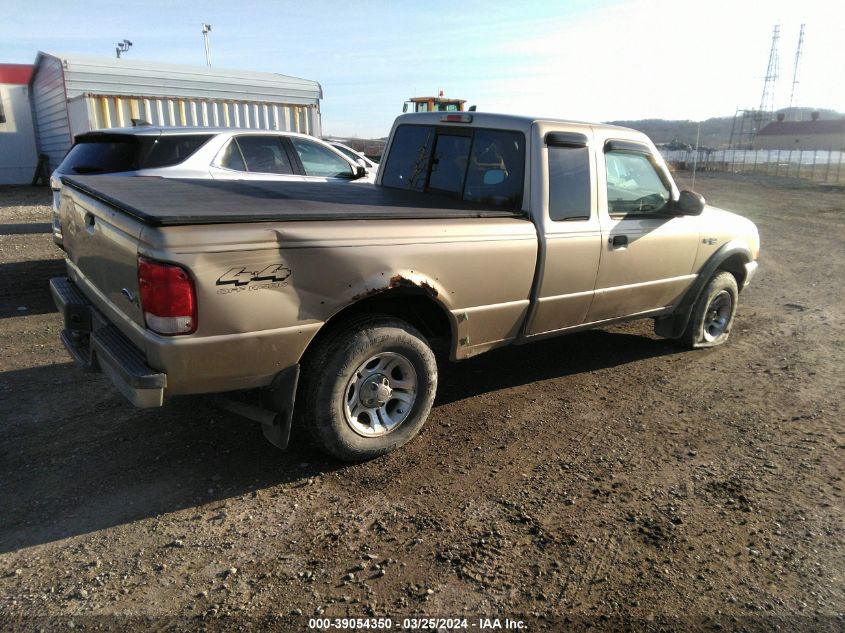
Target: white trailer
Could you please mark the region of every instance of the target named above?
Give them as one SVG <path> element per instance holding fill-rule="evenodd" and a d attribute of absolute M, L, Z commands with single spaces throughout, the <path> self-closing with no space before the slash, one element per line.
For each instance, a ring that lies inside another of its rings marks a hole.
<path fill-rule="evenodd" d="M 31 85 L 36 137 L 39 152 L 49 156 L 51 170 L 56 167 L 72 144 L 74 136 L 91 130 L 130 126 L 144 122 L 159 126 L 191 126 L 294 131 L 321 136 L 320 102 L 322 91 L 319 82 L 279 74 L 189 66 L 142 61 L 126 58 L 116 59 L 78 55 L 59 55 L 39 52 Z"/>

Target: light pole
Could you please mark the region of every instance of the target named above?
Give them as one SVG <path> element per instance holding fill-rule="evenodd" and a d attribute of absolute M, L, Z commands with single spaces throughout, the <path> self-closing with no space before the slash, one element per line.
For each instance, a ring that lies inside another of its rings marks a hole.
<path fill-rule="evenodd" d="M 130 40 L 125 39 L 117 44 L 116 51 L 116 56 L 119 60 L 122 53 L 126 53 L 133 44 Z"/>
<path fill-rule="evenodd" d="M 202 33 L 204 38 L 206 61 L 208 67 L 211 67 L 210 51 L 209 42 L 209 37 L 208 35 L 211 30 L 211 24 L 203 23 Z"/>

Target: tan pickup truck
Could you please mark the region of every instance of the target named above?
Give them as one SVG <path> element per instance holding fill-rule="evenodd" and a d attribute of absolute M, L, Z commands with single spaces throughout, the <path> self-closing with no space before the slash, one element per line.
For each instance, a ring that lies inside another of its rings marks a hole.
<path fill-rule="evenodd" d="M 60 212 L 68 276 L 50 281 L 54 299 L 65 320 L 62 341 L 80 365 L 102 370 L 135 406 L 156 407 L 175 394 L 217 394 L 223 406 L 262 423 L 267 438 L 282 449 L 287 445 L 291 424 L 303 425 L 320 447 L 343 460 L 369 459 L 410 441 L 426 420 L 438 385 L 433 343 L 440 341 L 455 361 L 509 344 L 519 344 L 628 319 L 654 318 L 657 333 L 693 348 L 717 345 L 728 339 L 740 292 L 754 276 L 759 248 L 758 231 L 750 220 L 705 205 L 700 195 L 678 189 L 653 144 L 643 134 L 620 127 L 472 112 L 408 114 L 395 121 L 375 185 L 348 186 L 247 181 L 223 182 L 117 177 L 65 177 Z"/>

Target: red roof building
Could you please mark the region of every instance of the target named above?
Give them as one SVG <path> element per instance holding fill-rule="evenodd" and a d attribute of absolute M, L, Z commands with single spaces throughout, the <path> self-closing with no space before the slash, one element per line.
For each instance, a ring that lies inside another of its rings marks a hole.
<path fill-rule="evenodd" d="M 34 66 L 27 64 L 0 64 L 0 84 L 23 85 L 27 85 L 32 77 Z"/>

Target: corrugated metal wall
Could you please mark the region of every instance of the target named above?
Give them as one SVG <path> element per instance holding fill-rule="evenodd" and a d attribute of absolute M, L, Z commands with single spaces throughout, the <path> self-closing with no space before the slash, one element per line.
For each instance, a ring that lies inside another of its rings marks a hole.
<path fill-rule="evenodd" d="M 238 102 L 203 99 L 154 98 L 96 95 L 84 95 L 90 129 L 96 129 L 132 126 L 132 119 L 140 119 L 157 126 L 184 126 L 279 130 L 299 132 L 309 134 L 314 133 L 308 106 L 243 101 Z"/>
<path fill-rule="evenodd" d="M 90 130 L 132 126 L 132 119 L 140 119 L 157 126 L 186 126 L 295 131 L 320 136 L 322 132 L 319 105 L 322 92 L 319 82 L 272 73 L 262 73 L 77 55 L 63 56 L 40 52 L 37 57 L 32 96 L 39 152 L 49 154 L 51 169 L 57 167 L 72 143 L 73 136 Z"/>
<path fill-rule="evenodd" d="M 71 144 L 71 137 L 62 67 L 59 60 L 43 57 L 32 83 L 32 105 L 38 151 L 50 156 L 50 170 L 58 166 Z"/>

